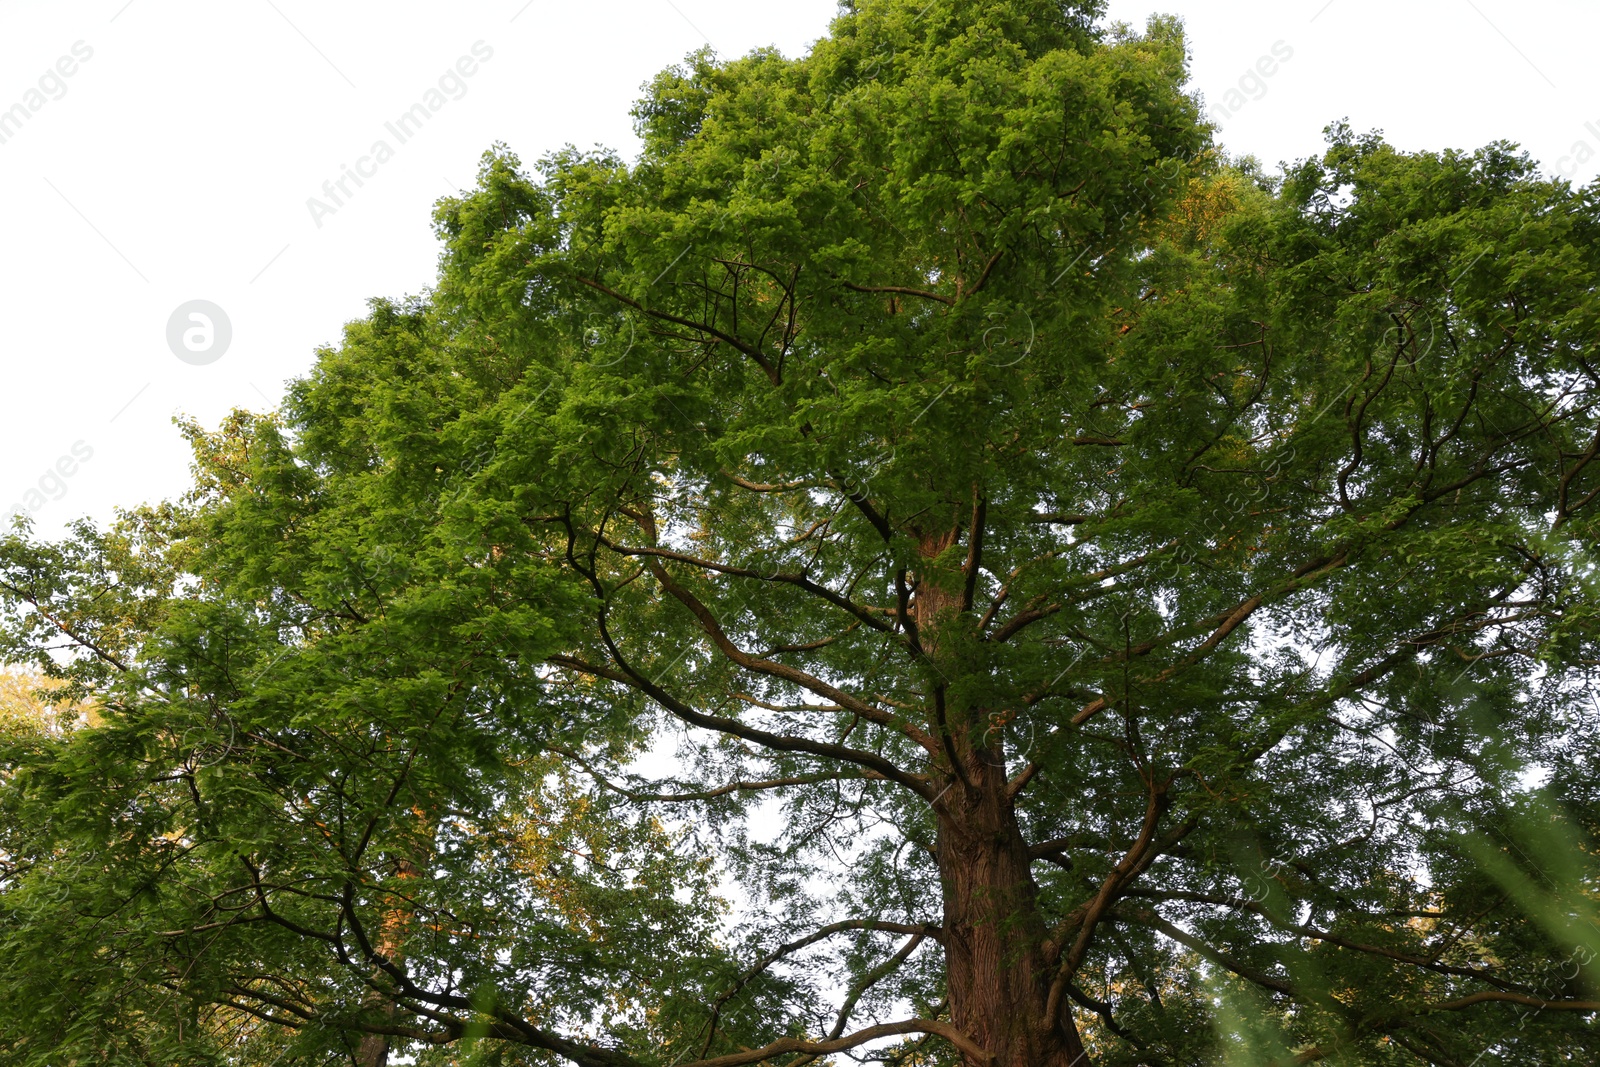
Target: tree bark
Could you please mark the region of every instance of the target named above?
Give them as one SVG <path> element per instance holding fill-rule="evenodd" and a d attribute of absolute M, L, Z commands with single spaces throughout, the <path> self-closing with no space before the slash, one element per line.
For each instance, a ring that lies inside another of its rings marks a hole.
<path fill-rule="evenodd" d="M 376 951 L 392 962 L 400 962 L 404 957 L 404 945 L 411 928 L 411 917 L 407 910 L 396 907 L 385 914 Z M 355 1058 L 357 1067 L 388 1067 L 392 1045 L 391 1035 L 369 1033 L 363 1035 L 358 1045 Z M 391 1022 L 398 1015 L 393 1000 L 374 990 L 367 998 L 367 1003 L 380 1008 Z M 418 865 L 406 859 L 397 859 L 397 875 L 404 879 L 416 878 L 420 871 Z"/>
<path fill-rule="evenodd" d="M 390 1039 L 388 1035 L 374 1034 L 367 1034 L 362 1037 L 357 1050 L 356 1059 L 357 1067 L 387 1067 L 390 1047 Z"/>
<path fill-rule="evenodd" d="M 943 883 L 945 948 L 952 1022 L 992 1054 L 994 1067 L 1087 1067 L 1089 1062 L 1072 1019 L 1065 1009 L 1056 1020 L 1045 1017 L 1053 970 L 1045 954 L 1046 931 L 1037 904 L 1037 887 L 1031 876 L 1029 850 L 1017 824 L 1006 790 L 1005 768 L 980 760 L 971 772 L 972 788 L 957 783 L 941 801 L 937 859 Z M 969 1061 L 967 1067 L 991 1067 Z"/>
<path fill-rule="evenodd" d="M 1038 889 L 1031 872 L 1030 851 L 1017 823 L 1003 750 L 987 747 L 977 734 L 976 708 L 944 709 L 942 687 L 932 717 L 946 744 L 955 777 L 935 806 L 939 818 L 937 852 L 942 885 L 947 976 L 952 1022 L 991 1054 L 987 1064 L 967 1059 L 967 1067 L 1088 1067 L 1089 1061 L 1068 1009 L 1062 1007 L 1054 1020 L 1046 1016 L 1053 969 L 1046 953 L 1047 932 L 1038 907 Z M 963 607 L 959 593 L 923 576 L 918 584 L 914 607 L 918 645 L 931 662 L 938 661 L 942 627 L 952 623 Z M 931 561 L 960 536 L 956 529 L 943 537 L 922 539 L 921 554 Z"/>

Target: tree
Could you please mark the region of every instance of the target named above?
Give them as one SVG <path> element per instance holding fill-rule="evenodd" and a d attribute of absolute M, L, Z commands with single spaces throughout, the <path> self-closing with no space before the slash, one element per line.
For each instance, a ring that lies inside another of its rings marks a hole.
<path fill-rule="evenodd" d="M 8 740 L 0 799 L 0 1058 L 17 1063 L 575 1062 L 583 1067 L 798 1065 L 839 1054 L 966 1065 L 1569 1062 L 1593 1045 L 1600 1000 L 1594 687 L 1600 221 L 1595 192 L 1548 180 L 1510 146 L 1413 155 L 1334 125 L 1327 154 L 1272 179 L 1219 153 L 1183 91 L 1185 51 L 1176 23 L 1097 30 L 1094 5 L 878 1 L 845 12 L 806 58 L 697 56 L 654 80 L 637 110 L 642 158 L 564 151 L 527 173 L 506 149 L 489 153 L 472 194 L 440 204 L 441 276 L 427 299 L 375 303 L 273 413 L 188 429 L 197 456 L 191 496 L 50 545 L 9 537 L 0 564 L 10 617 L 3 654 L 64 680 L 63 697 L 96 702 L 96 725 Z"/>

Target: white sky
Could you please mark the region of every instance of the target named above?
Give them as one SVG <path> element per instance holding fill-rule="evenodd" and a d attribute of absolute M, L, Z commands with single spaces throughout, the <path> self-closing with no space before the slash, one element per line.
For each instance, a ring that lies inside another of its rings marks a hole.
<path fill-rule="evenodd" d="M 725 57 L 771 43 L 793 56 L 825 31 L 834 0 L 612 0 L 584 5 L 547 0 L 314 4 L 304 0 L 0 0 L 0 113 L 22 101 L 80 40 L 93 54 L 46 91 L 53 95 L 0 148 L 0 389 L 0 515 L 22 501 L 63 455 L 93 453 L 45 485 L 55 494 L 34 516 L 40 533 L 53 534 L 70 518 L 176 494 L 186 485 L 186 452 L 170 419 L 186 412 L 212 426 L 232 406 L 266 409 L 371 297 L 413 294 L 432 282 L 437 251 L 429 226 L 432 201 L 471 182 L 481 152 L 498 139 L 529 161 L 568 142 L 635 150 L 627 111 L 644 80 L 708 40 Z M 1153 9 L 1177 13 L 1189 24 L 1196 87 L 1216 106 L 1275 45 L 1293 56 L 1246 90 L 1255 97 L 1221 122 L 1224 145 L 1270 164 L 1318 152 L 1323 125 L 1346 115 L 1358 130 L 1381 128 L 1402 148 L 1474 147 L 1498 138 L 1517 140 L 1545 164 L 1586 182 L 1600 172 L 1600 5 L 1590 0 L 1278 0 L 1112 0 L 1112 16 L 1141 25 Z M 201 298 L 222 307 L 232 321 L 232 346 L 209 366 L 181 362 L 167 346 L 167 323 L 177 306 Z M 480 40 L 494 51 L 421 132 L 401 146 L 384 130 Z M 397 150 L 319 229 L 305 203 L 381 137 Z M 1582 165 L 1568 158 L 1580 141 L 1595 155 Z"/>

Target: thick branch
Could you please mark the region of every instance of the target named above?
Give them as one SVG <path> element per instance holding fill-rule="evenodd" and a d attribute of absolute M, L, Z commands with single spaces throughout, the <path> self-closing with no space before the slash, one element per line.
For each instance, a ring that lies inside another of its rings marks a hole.
<path fill-rule="evenodd" d="M 773 384 L 778 384 L 779 378 L 776 368 L 754 347 L 707 324 L 699 323 L 665 312 L 652 309 L 593 280 L 578 275 L 579 282 L 654 318 L 708 334 L 720 341 L 728 344 L 751 359 L 759 365 Z"/>
<path fill-rule="evenodd" d="M 949 306 L 954 306 L 956 301 L 952 298 L 933 292 L 908 287 L 894 286 L 859 286 L 845 281 L 845 288 L 858 292 L 870 294 L 887 294 L 912 296 L 936 301 Z"/>
<path fill-rule="evenodd" d="M 707 606 L 686 589 L 673 580 L 664 567 L 654 559 L 647 558 L 647 565 L 658 582 L 693 614 L 703 630 L 723 655 L 744 669 L 786 681 L 815 693 L 872 722 L 898 730 L 932 751 L 931 740 L 909 724 L 901 721 L 891 714 L 800 669 L 783 663 L 758 657 L 739 648 L 727 635 Z"/>
<path fill-rule="evenodd" d="M 622 655 L 602 621 L 600 633 L 619 669 L 614 670 L 566 656 L 553 656 L 546 661 L 557 666 L 617 682 L 646 694 L 674 716 L 692 725 L 737 737 L 777 751 L 797 752 L 865 767 L 931 801 L 933 791 L 925 780 L 900 768 L 874 753 L 791 735 L 780 735 L 749 726 L 736 720 L 700 712 L 677 698 L 631 666 Z"/>
<path fill-rule="evenodd" d="M 931 936 L 938 940 L 941 936 L 940 928 L 932 924 L 909 925 L 878 920 L 852 919 L 833 923 L 799 939 L 779 946 L 763 957 L 747 970 L 714 1002 L 702 1055 L 714 1036 L 722 1007 L 742 990 L 747 983 L 777 961 L 840 933 L 858 931 L 868 931 L 910 934 L 916 937 Z"/>

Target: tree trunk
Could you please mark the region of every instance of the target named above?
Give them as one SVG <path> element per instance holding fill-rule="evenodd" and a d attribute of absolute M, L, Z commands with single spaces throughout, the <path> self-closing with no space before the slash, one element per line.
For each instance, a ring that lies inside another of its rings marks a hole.
<path fill-rule="evenodd" d="M 1005 768 L 980 759 L 970 769 L 973 789 L 957 783 L 941 801 L 937 857 L 943 883 L 945 947 L 952 1022 L 992 1054 L 996 1067 L 1087 1067 L 1089 1062 L 1069 1012 L 1064 1008 L 1057 1019 L 1045 1018 L 1053 970 L 1045 956 L 1046 933 L 1037 905 L 1037 887 L 1031 876 L 1029 849 L 1019 830 L 1006 788 Z M 968 1067 L 989 1067 L 969 1061 Z"/>
<path fill-rule="evenodd" d="M 404 946 L 411 927 L 411 917 L 407 909 L 395 908 L 385 913 L 376 951 L 392 962 L 401 962 L 404 958 Z M 363 1035 L 358 1045 L 355 1059 L 357 1067 L 388 1067 L 393 1040 L 389 1035 L 368 1033 Z M 367 996 L 367 1004 L 378 1007 L 392 1022 L 397 1016 L 396 1006 L 392 999 L 375 990 Z M 405 879 L 418 877 L 419 866 L 407 859 L 397 859 L 396 864 L 398 877 Z"/>
<path fill-rule="evenodd" d="M 1031 873 L 1029 849 L 1016 821 L 1003 750 L 987 747 L 975 731 L 979 708 L 946 709 L 941 686 L 931 718 L 965 780 L 958 776 L 935 805 L 939 821 L 937 851 L 943 891 L 944 941 L 952 1022 L 991 1054 L 991 1063 L 967 1061 L 967 1067 L 1088 1067 L 1089 1063 L 1069 1010 L 1063 1006 L 1053 1020 L 1046 1015 L 1053 970 L 1045 952 L 1046 932 L 1037 904 L 1038 890 Z M 924 573 L 917 584 L 913 612 L 917 625 L 916 641 L 929 661 L 938 661 L 946 627 L 969 606 L 948 577 L 945 584 Z M 958 527 L 940 537 L 924 537 L 919 547 L 924 559 L 935 559 L 957 540 Z M 977 530 L 983 512 L 976 510 L 973 527 Z M 977 565 L 975 552 L 966 567 Z M 951 710 L 955 721 L 944 721 Z"/>
<path fill-rule="evenodd" d="M 390 1039 L 387 1035 L 367 1034 L 362 1037 L 357 1051 L 356 1060 L 358 1067 L 387 1067 L 390 1047 Z"/>

